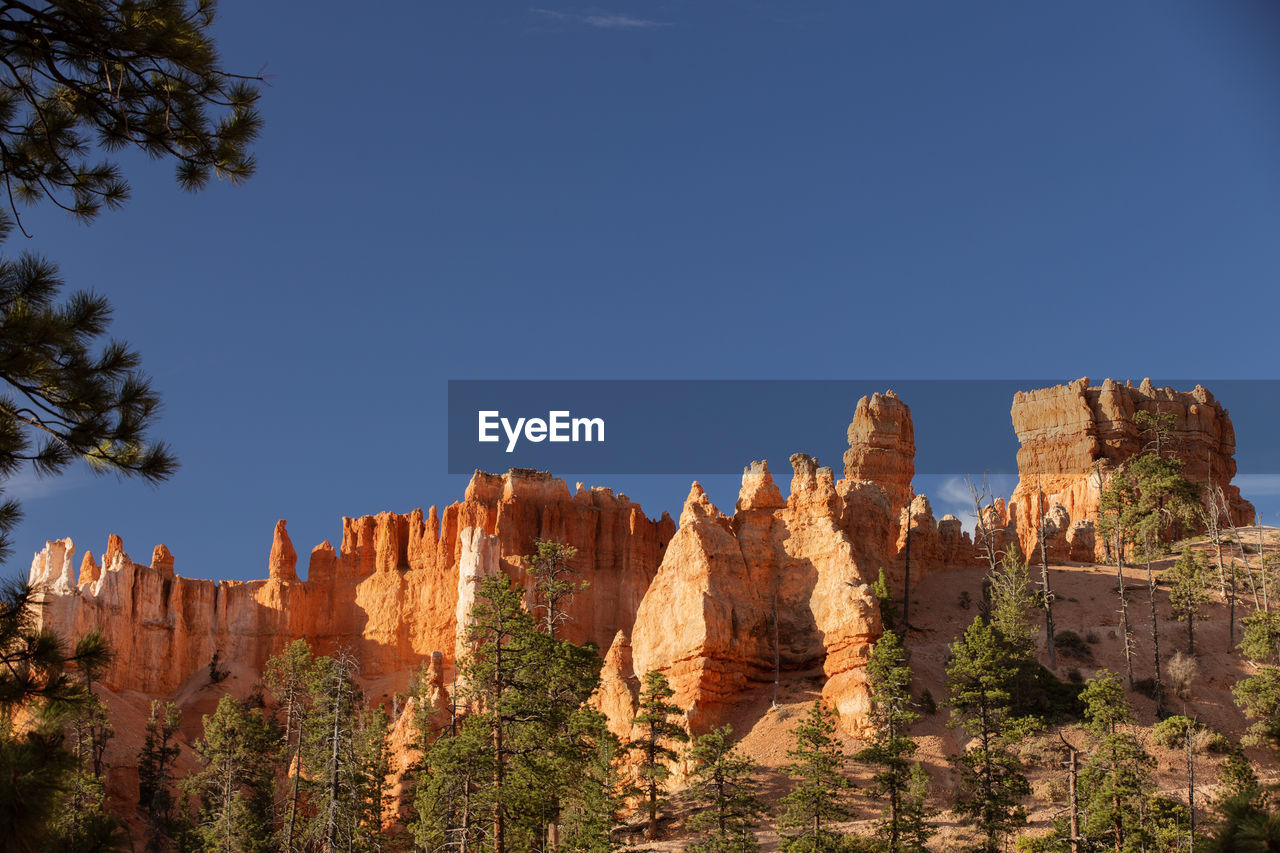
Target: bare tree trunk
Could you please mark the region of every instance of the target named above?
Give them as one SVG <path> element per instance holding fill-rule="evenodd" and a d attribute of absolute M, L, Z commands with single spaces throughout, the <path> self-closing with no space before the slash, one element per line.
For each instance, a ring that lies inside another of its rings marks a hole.
<path fill-rule="evenodd" d="M 1054 641 L 1054 626 L 1052 610 L 1052 604 L 1053 598 L 1050 583 L 1047 556 L 1047 544 L 1045 540 L 1045 523 L 1046 515 L 1042 491 L 1040 487 L 1040 479 L 1037 475 L 1037 487 L 1040 520 L 1038 533 L 1042 565 L 1042 586 L 1043 604 L 1045 615 L 1046 643 L 1050 668 L 1056 667 L 1056 649 Z"/>
<path fill-rule="evenodd" d="M 1164 709 L 1163 698 L 1163 689 L 1160 659 L 1159 632 L 1159 622 L 1156 592 L 1157 588 L 1152 566 L 1150 545 L 1148 536 L 1144 533 L 1144 543 L 1146 554 L 1146 563 L 1150 602 L 1151 616 L 1151 629 L 1154 653 L 1154 672 L 1155 714 L 1158 720 L 1162 715 Z"/>
<path fill-rule="evenodd" d="M 1132 657 L 1133 653 L 1127 609 L 1127 599 L 1124 582 L 1122 548 L 1123 538 L 1120 526 L 1117 519 L 1116 534 L 1116 547 L 1115 552 L 1118 583 L 1118 592 L 1120 599 L 1121 626 L 1123 635 L 1127 677 L 1129 686 L 1132 690 L 1134 684 L 1134 677 Z"/>
<path fill-rule="evenodd" d="M 1078 752 L 1065 738 L 1059 730 L 1060 738 L 1069 750 L 1068 774 L 1069 806 L 1070 810 L 1069 819 L 1069 841 L 1071 853 L 1077 853 L 1080 849 L 1080 813 L 1077 788 L 1078 766 Z"/>
<path fill-rule="evenodd" d="M 1195 838 L 1195 782 L 1194 749 L 1192 737 L 1191 721 L 1189 717 L 1185 726 L 1188 805 L 1189 811 L 1189 850 L 1194 850 Z"/>
<path fill-rule="evenodd" d="M 332 737 L 332 752 L 330 772 L 329 800 L 326 821 L 326 832 L 324 844 L 325 853 L 329 853 L 333 850 L 336 836 L 336 815 L 338 791 L 339 726 L 341 718 L 340 710 L 341 706 L 342 685 L 339 679 L 335 693 L 333 715 L 334 719 Z"/>
<path fill-rule="evenodd" d="M 909 618 L 910 592 L 910 554 L 912 521 L 911 504 L 909 500 L 906 513 L 905 542 L 904 550 L 905 556 L 904 585 L 903 594 L 903 624 L 902 633 L 904 640 L 910 627 Z"/>
<path fill-rule="evenodd" d="M 1265 560 L 1263 533 L 1260 514 L 1256 514 L 1255 519 L 1258 535 L 1258 547 L 1260 571 L 1262 586 L 1262 594 L 1264 611 L 1269 613 L 1269 605 L 1267 575 L 1267 568 Z"/>
<path fill-rule="evenodd" d="M 780 675 L 780 655 L 777 598 L 777 587 L 775 583 L 772 606 L 773 635 L 775 674 L 773 689 L 772 707 L 776 709 L 779 697 Z"/>

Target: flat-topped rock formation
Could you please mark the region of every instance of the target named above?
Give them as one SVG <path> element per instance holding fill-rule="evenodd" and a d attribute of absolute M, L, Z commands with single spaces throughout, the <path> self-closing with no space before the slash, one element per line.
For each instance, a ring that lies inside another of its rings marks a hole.
<path fill-rule="evenodd" d="M 1090 559 L 1096 552 L 1090 523 L 1097 518 L 1099 499 L 1106 474 L 1126 459 L 1141 452 L 1150 439 L 1143 435 L 1134 417 L 1138 411 L 1173 416 L 1167 451 L 1184 461 L 1187 478 L 1206 487 L 1222 489 L 1235 525 L 1252 524 L 1255 510 L 1231 482 L 1236 472 L 1234 430 L 1227 410 L 1201 385 L 1188 392 L 1153 387 L 1148 379 L 1137 387 L 1108 379 L 1095 388 L 1086 377 L 1072 383 L 1015 394 L 1011 412 L 1013 426 L 1021 444 L 1017 457 L 1020 480 L 1009 502 L 1009 512 L 1024 551 L 1029 554 L 1038 546 L 1037 530 L 1043 505 L 1053 521 L 1046 537 L 1051 559 Z"/>

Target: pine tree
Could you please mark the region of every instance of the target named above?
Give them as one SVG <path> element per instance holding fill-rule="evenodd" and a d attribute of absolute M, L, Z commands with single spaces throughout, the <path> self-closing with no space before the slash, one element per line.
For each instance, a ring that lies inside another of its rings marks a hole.
<path fill-rule="evenodd" d="M 1194 626 L 1202 608 L 1208 604 L 1209 598 L 1207 586 L 1209 570 L 1208 565 L 1198 553 L 1185 548 L 1175 564 L 1169 571 L 1167 579 L 1171 581 L 1169 593 L 1170 606 L 1177 619 L 1187 623 L 1187 646 L 1188 654 L 1194 654 Z"/>
<path fill-rule="evenodd" d="M 929 820 L 935 814 L 927 805 L 929 789 L 929 777 L 921 763 L 917 762 L 912 765 L 907 788 L 899 808 L 900 838 L 901 849 L 907 853 L 927 853 L 927 844 L 936 832 Z"/>
<path fill-rule="evenodd" d="M 536 539 L 535 544 L 535 554 L 524 557 L 531 576 L 534 580 L 534 609 L 542 630 L 553 638 L 559 626 L 570 619 L 566 610 L 567 600 L 576 593 L 586 589 L 588 585 L 585 581 L 574 581 L 578 573 L 570 564 L 577 554 L 577 549 L 572 546 L 550 539 Z"/>
<path fill-rule="evenodd" d="M 198 808 L 189 837 L 197 849 L 209 853 L 267 853 L 275 848 L 271 841 L 271 814 L 276 764 L 280 751 L 279 737 L 261 710 L 226 694 L 221 699 L 214 713 L 203 718 L 203 737 L 193 746 L 201 768 L 183 780 L 183 791 Z"/>
<path fill-rule="evenodd" d="M 1019 662 L 1034 661 L 1036 646 L 1036 631 L 1033 618 L 1038 605 L 1031 586 L 1029 565 L 1019 554 L 1008 550 L 989 579 L 991 605 L 990 610 L 990 620 L 992 627 L 1007 648 L 1009 656 Z"/>
<path fill-rule="evenodd" d="M 786 770 L 795 782 L 792 789 L 780 802 L 782 814 L 779 826 L 782 836 L 781 849 L 786 853 L 834 853 L 842 848 L 844 837 L 829 826 L 832 822 L 847 819 L 850 813 L 841 801 L 841 792 L 851 787 L 849 780 L 842 774 L 843 752 L 837 736 L 837 723 L 835 713 L 817 699 L 794 731 L 796 742 L 787 754 L 791 761 Z"/>
<path fill-rule="evenodd" d="M 534 618 L 523 610 L 523 596 L 504 575 L 483 580 L 468 628 L 468 652 L 459 667 L 472 716 L 488 729 L 492 776 L 490 781 L 491 837 L 494 853 L 504 853 L 509 835 L 521 837 L 528 844 L 551 844 L 558 829 L 558 792 L 589 756 L 588 743 L 571 735 L 570 720 L 598 685 L 601 660 L 594 649 L 560 641 L 550 634 L 539 630 Z"/>
<path fill-rule="evenodd" d="M 669 764 L 679 757 L 670 744 L 687 741 L 688 735 L 684 728 L 671 718 L 681 718 L 682 711 L 669 701 L 674 694 L 662 672 L 652 670 L 644 674 L 638 704 L 638 713 L 632 722 L 633 728 L 639 727 L 641 734 L 631 742 L 630 748 L 639 755 L 635 767 L 640 787 L 645 798 L 647 811 L 647 838 L 656 838 L 658 810 L 663 803 L 662 794 L 665 782 L 670 774 Z"/>
<path fill-rule="evenodd" d="M 318 696 L 325 674 L 332 664 L 328 658 L 316 657 L 305 639 L 299 639 L 289 644 L 278 654 L 268 660 L 263 673 L 263 682 L 273 696 L 284 719 L 280 728 L 280 748 L 286 770 L 280 794 L 280 816 L 277 843 L 280 849 L 288 853 L 296 850 L 301 818 L 299 811 L 304 794 L 302 781 L 305 771 L 303 749 L 309 737 L 314 739 Z"/>
<path fill-rule="evenodd" d="M 1116 732 L 1118 727 L 1132 722 L 1132 710 L 1125 696 L 1124 688 L 1118 675 L 1106 669 L 1097 671 L 1095 676 L 1087 681 L 1080 695 L 1081 701 L 1084 705 L 1084 717 L 1090 730 L 1100 739 Z"/>
<path fill-rule="evenodd" d="M 29 464 L 40 477 L 60 473 L 79 459 L 93 471 L 159 483 L 176 471 L 177 462 L 164 443 L 150 441 L 147 434 L 159 411 L 159 398 L 140 369 L 140 357 L 124 342 L 105 338 L 111 321 L 111 308 L 105 297 L 80 290 L 62 298 L 63 283 L 54 264 L 26 252 L 17 259 L 0 258 L 0 479 L 11 477 Z M 0 503 L 0 558 L 10 553 L 10 533 L 22 517 L 19 503 L 13 499 Z M 9 226 L 0 218 L 0 244 L 7 237 Z"/>
<path fill-rule="evenodd" d="M 958 812 L 972 818 L 984 839 L 982 850 L 996 853 L 1004 836 L 1025 823 L 1026 815 L 1018 801 L 1031 791 L 1020 762 L 1010 746 L 1032 728 L 1027 720 L 1015 716 L 1011 692 L 1018 670 L 1016 661 L 1010 657 L 1006 643 L 990 624 L 978 616 L 951 649 L 951 661 L 947 671 L 953 722 L 977 738 L 977 744 L 952 759 L 961 775 L 961 788 L 956 807 Z"/>
<path fill-rule="evenodd" d="M 38 593 L 23 583 L 0 584 L 0 764 L 7 771 L 0 774 L 0 836 L 16 850 L 32 849 L 48 830 L 52 819 L 64 823 L 70 818 L 60 807 L 69 793 L 78 787 L 82 796 L 89 797 L 95 781 L 85 775 L 84 740 L 78 741 L 76 753 L 66 747 L 68 720 L 85 720 L 97 703 L 90 688 L 92 676 L 110 660 L 110 651 L 100 633 L 92 632 L 77 639 L 69 651 L 63 638 L 37 627 L 35 619 L 40 599 Z"/>
<path fill-rule="evenodd" d="M 491 812 L 492 754 L 489 729 L 480 717 L 466 717 L 454 728 L 443 732 L 428 748 L 414 793 L 413 808 L 415 816 L 409 826 L 416 850 L 425 851 L 449 850 L 461 853 L 480 850 L 488 836 L 485 819 Z"/>
<path fill-rule="evenodd" d="M 59 803 L 47 828 L 46 848 L 51 851 L 91 851 L 116 849 L 123 845 L 126 837 L 119 820 L 106 809 L 105 765 L 104 755 L 107 744 L 114 734 L 114 729 L 107 715 L 106 708 L 97 697 L 90 693 L 87 700 L 77 707 L 57 709 L 46 708 L 40 712 L 41 724 L 60 727 L 70 747 L 75 764 L 64 779 Z"/>
<path fill-rule="evenodd" d="M 384 710 L 364 707 L 362 692 L 355 680 L 357 669 L 353 656 L 344 651 L 332 658 L 320 658 L 323 670 L 313 702 L 313 710 L 301 755 L 306 771 L 303 786 L 308 815 L 299 821 L 297 840 L 302 847 L 329 853 L 340 850 L 358 853 L 379 848 L 387 761 L 385 738 L 388 727 Z"/>
<path fill-rule="evenodd" d="M 1236 703 L 1246 716 L 1254 720 L 1245 739 L 1251 743 L 1266 744 L 1280 754 L 1280 612 L 1257 611 L 1245 620 L 1245 632 L 1240 647 L 1244 656 L 1257 665 L 1256 673 L 1237 682 L 1234 691 Z"/>
<path fill-rule="evenodd" d="M 886 630 L 873 649 L 867 667 L 867 676 L 872 695 L 873 709 L 870 718 L 874 731 L 869 744 L 855 756 L 856 760 L 878 767 L 873 779 L 872 794 L 884 799 L 886 819 L 879 826 L 879 835 L 884 840 L 888 853 L 913 849 L 904 840 L 905 812 L 913 783 L 918 783 L 911 757 L 917 748 L 909 733 L 910 727 L 920 716 L 911 709 L 910 685 L 912 676 L 901 641 L 895 633 Z"/>
<path fill-rule="evenodd" d="M 754 831 L 767 812 L 759 795 L 759 784 L 752 776 L 759 769 L 754 761 L 739 754 L 732 743 L 732 727 L 726 725 L 712 730 L 695 739 L 689 754 L 696 765 L 687 791 L 695 811 L 685 825 L 700 837 L 685 848 L 693 853 L 753 853 L 759 847 Z"/>
<path fill-rule="evenodd" d="M 149 853 L 160 853 L 169 850 L 175 827 L 173 780 L 173 765 L 180 752 L 176 737 L 182 714 L 172 702 L 162 703 L 153 700 L 145 730 L 144 743 L 138 755 L 139 800 L 138 812 L 146 829 L 145 850 Z"/>
<path fill-rule="evenodd" d="M 213 174 L 237 183 L 251 176 L 255 165 L 248 149 L 262 127 L 256 106 L 261 78 L 230 73 L 223 68 L 212 34 L 215 5 L 204 0 L 144 0 L 133 4 L 109 0 L 87 0 L 72 7 L 52 2 L 7 4 L 0 15 L 0 54 L 7 58 L 0 76 L 0 112 L 5 118 L 0 134 L 0 164 L 11 205 L 47 199 L 81 220 L 91 220 L 103 207 L 118 208 L 130 191 L 118 163 L 94 159 L 130 147 L 175 163 L 177 182 L 188 191 L 202 188 Z"/>
<path fill-rule="evenodd" d="M 561 800 L 563 828 L 561 848 L 569 853 L 608 853 L 618 847 L 611 832 L 620 824 L 629 799 L 639 794 L 626 775 L 626 754 L 618 738 L 608 729 L 604 715 L 585 707 L 574 716 L 571 725 L 572 734 L 588 746 L 589 751 L 578 772 L 570 781 Z"/>
<path fill-rule="evenodd" d="M 1117 574 L 1117 590 L 1120 604 L 1121 630 L 1126 662 L 1126 675 L 1130 688 L 1134 683 L 1132 632 L 1130 628 L 1128 613 L 1128 601 L 1124 577 L 1125 546 L 1132 534 L 1127 525 L 1137 498 L 1123 465 L 1111 473 L 1101 494 L 1099 504 L 1099 515 L 1096 525 L 1099 536 L 1110 543 Z"/>
<path fill-rule="evenodd" d="M 1152 790 L 1152 777 L 1155 761 L 1131 732 L 1119 728 L 1132 720 L 1132 712 L 1123 694 L 1123 687 L 1115 674 L 1104 670 L 1088 683 L 1082 695 L 1086 703 L 1086 723 L 1099 739 L 1099 744 L 1081 772 L 1079 787 L 1085 815 L 1083 835 L 1095 843 L 1119 851 L 1150 849 L 1157 826 L 1146 809 Z"/>

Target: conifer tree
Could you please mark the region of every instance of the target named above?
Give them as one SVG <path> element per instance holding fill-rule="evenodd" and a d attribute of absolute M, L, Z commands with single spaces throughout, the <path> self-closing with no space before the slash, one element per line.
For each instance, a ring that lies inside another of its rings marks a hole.
<path fill-rule="evenodd" d="M 110 651 L 100 633 L 91 632 L 77 639 L 69 651 L 63 638 L 37 627 L 35 619 L 41 599 L 39 593 L 22 583 L 0 584 L 0 764 L 6 771 L 0 774 L 0 836 L 18 850 L 33 849 L 55 818 L 66 830 L 78 832 L 63 806 L 68 796 L 77 796 L 87 804 L 97 786 L 86 760 L 84 724 L 92 718 L 97 701 L 89 688 L 93 677 L 110 659 Z M 67 749 L 67 728 L 71 727 L 75 750 Z"/>
<path fill-rule="evenodd" d="M 841 800 L 841 792 L 851 787 L 851 782 L 842 774 L 843 750 L 837 735 L 837 723 L 835 713 L 820 701 L 816 700 L 803 720 L 794 729 L 795 744 L 787 753 L 791 763 L 785 768 L 794 781 L 792 789 L 780 802 L 782 812 L 779 827 L 782 837 L 781 849 L 786 853 L 834 853 L 842 848 L 843 836 L 832 829 L 830 823 L 848 818 L 849 813 Z"/>
<path fill-rule="evenodd" d="M 1239 681 L 1234 688 L 1235 701 L 1247 717 L 1254 720 L 1247 735 L 1247 742 L 1265 744 L 1280 754 L 1280 612 L 1256 611 L 1245 622 L 1245 633 L 1240 647 L 1243 654 L 1257 666 L 1255 673 Z"/>
<path fill-rule="evenodd" d="M 767 812 L 759 795 L 759 785 L 752 775 L 759 769 L 754 761 L 738 754 L 732 741 L 732 727 L 727 725 L 712 730 L 695 739 L 689 753 L 696 766 L 689 785 L 689 796 L 695 811 L 685 825 L 699 835 L 699 839 L 686 848 L 693 853 L 752 853 L 759 847 L 754 831 Z"/>
<path fill-rule="evenodd" d="M 631 742 L 630 747 L 637 754 L 636 769 L 639 785 L 645 798 L 647 813 L 646 836 L 652 839 L 656 837 L 658 811 L 663 802 L 664 783 L 670 774 L 669 764 L 679 758 L 672 744 L 687 741 L 688 735 L 683 726 L 673 720 L 682 717 L 682 711 L 669 701 L 674 694 L 665 677 L 660 671 L 652 670 L 644 674 L 638 702 L 638 713 L 631 723 L 640 729 L 640 735 Z"/>
<path fill-rule="evenodd" d="M 139 478 L 152 483 L 167 479 L 177 468 L 176 460 L 164 443 L 151 441 L 147 434 L 159 412 L 159 398 L 140 369 L 140 357 L 124 342 L 107 338 L 112 312 L 106 297 L 81 290 L 62 296 L 63 282 L 54 264 L 26 252 L 16 259 L 0 258 L 0 479 L 10 478 L 29 464 L 40 477 L 61 473 L 75 461 L 83 461 L 93 473 Z M 0 502 L 0 559 L 10 552 L 10 534 L 22 516 L 18 500 Z M 0 244 L 7 237 L 9 226 L 0 218 Z"/>
<path fill-rule="evenodd" d="M 907 805 L 912 786 L 920 781 L 911 758 L 916 749 L 916 744 L 909 734 L 910 725 L 920 717 L 911 707 L 910 684 L 912 675 L 901 642 L 896 633 L 887 630 L 876 643 L 867 665 L 867 675 L 872 695 L 873 709 L 870 718 L 874 731 L 868 745 L 855 756 L 856 760 L 870 764 L 877 768 L 873 778 L 872 793 L 885 801 L 885 818 L 878 830 L 888 853 L 914 849 L 904 840 Z"/>
<path fill-rule="evenodd" d="M 504 575 L 483 580 L 467 632 L 469 650 L 460 665 L 466 700 L 471 706 L 471 716 L 488 729 L 492 776 L 490 781 L 491 837 L 494 853 L 504 853 L 509 834 L 517 834 L 529 844 L 551 844 L 558 827 L 557 787 L 562 787 L 588 753 L 586 741 L 572 737 L 570 721 L 598 685 L 601 661 L 594 649 L 564 642 L 540 630 L 533 617 L 523 610 L 523 596 Z"/>
<path fill-rule="evenodd" d="M 203 736 L 194 746 L 201 768 L 183 780 L 184 793 L 198 806 L 189 835 L 194 848 L 205 853 L 268 853 L 274 849 L 271 824 L 275 771 L 280 750 L 279 737 L 260 709 L 226 694 L 221 699 L 214 714 L 204 716 Z"/>
<path fill-rule="evenodd" d="M 1127 525 L 1136 501 L 1136 495 L 1122 465 L 1110 474 L 1100 496 L 1097 526 L 1098 534 L 1111 543 L 1111 549 L 1117 573 L 1117 588 L 1120 606 L 1121 629 L 1126 665 L 1126 676 L 1131 689 L 1134 684 L 1132 633 L 1130 629 L 1128 614 L 1128 601 L 1124 577 L 1125 546 L 1132 534 Z"/>
<path fill-rule="evenodd" d="M 178 184 L 189 191 L 203 187 L 213 175 L 239 183 L 255 170 L 249 148 L 262 127 L 256 105 L 261 77 L 233 74 L 223 67 L 212 34 L 216 5 L 205 0 L 146 0 L 132 4 L 111 0 L 90 0 L 71 7 L 51 2 L 9 3 L 0 8 L 0 55 L 7 57 L 0 75 L 0 170 L 14 216 L 17 202 L 28 204 L 45 199 L 84 221 L 92 220 L 103 207 L 119 208 L 130 192 L 119 163 L 95 158 L 130 147 L 175 164 Z"/>
<path fill-rule="evenodd" d="M 488 728 L 480 717 L 465 717 L 453 729 L 442 732 L 429 747 L 424 757 L 413 800 L 414 817 L 409 826 L 416 851 L 448 850 L 462 853 L 481 850 L 488 836 L 487 818 L 491 813 L 493 767 Z"/>
<path fill-rule="evenodd" d="M 84 703 L 68 708 L 45 708 L 39 712 L 42 724 L 60 727 L 70 746 L 74 764 L 64 778 L 58 805 L 46 831 L 46 848 L 52 851 L 87 851 L 116 849 L 123 844 L 125 837 L 119 820 L 106 809 L 105 767 L 104 754 L 108 742 L 115 734 L 102 701 L 90 692 Z"/>
<path fill-rule="evenodd" d="M 569 783 L 561 800 L 563 828 L 562 849 L 571 853 L 608 853 L 618 847 L 613 837 L 613 829 L 621 824 L 627 801 L 638 793 L 627 777 L 625 764 L 626 754 L 619 740 L 608 728 L 603 714 L 584 708 L 582 713 L 575 714 L 571 724 L 572 734 L 588 747 L 587 755 Z"/>
<path fill-rule="evenodd" d="M 1103 668 L 1097 672 L 1095 676 L 1087 681 L 1080 695 L 1084 708 L 1084 717 L 1088 727 L 1097 737 L 1102 738 L 1115 733 L 1120 725 L 1132 722 L 1132 710 L 1126 698 L 1123 685 L 1116 674 Z"/>
<path fill-rule="evenodd" d="M 1001 838 L 1026 822 L 1025 812 L 1018 801 L 1031 791 L 1020 762 L 1011 746 L 1031 729 L 1030 721 L 1015 716 L 1011 688 L 1017 674 L 1017 663 L 1009 654 L 1007 644 L 991 625 L 978 616 L 951 649 L 951 661 L 947 671 L 953 722 L 967 730 L 978 743 L 952 759 L 961 775 L 961 788 L 957 803 L 957 811 L 973 819 L 984 840 L 982 850 L 994 853 L 1000 849 Z"/>
<path fill-rule="evenodd" d="M 345 651 L 331 658 L 320 658 L 323 670 L 314 701 L 314 709 L 301 757 L 306 768 L 305 787 L 309 816 L 300 822 L 298 840 L 301 846 L 327 853 L 342 850 L 357 853 L 377 849 L 380 839 L 387 759 L 386 744 L 387 720 L 383 709 L 365 707 L 362 692 L 355 680 L 357 669 L 354 658 Z"/>
<path fill-rule="evenodd" d="M 172 702 L 163 703 L 153 699 L 146 725 L 143 745 L 138 755 L 139 814 L 146 830 L 145 850 L 149 853 L 160 853 L 169 849 L 175 831 L 174 763 L 180 752 L 176 737 L 182 714 Z"/>
<path fill-rule="evenodd" d="M 1156 822 L 1146 808 L 1152 793 L 1152 777 L 1155 761 L 1132 732 L 1121 730 L 1121 726 L 1132 721 L 1132 712 L 1123 695 L 1123 689 L 1117 676 L 1105 670 L 1086 687 L 1086 720 L 1089 727 L 1099 738 L 1098 746 L 1080 774 L 1080 789 L 1085 815 L 1083 835 L 1095 843 L 1117 851 L 1149 849 L 1155 840 Z"/>
<path fill-rule="evenodd" d="M 901 849 L 907 853 L 927 853 L 929 840 L 936 834 L 930 820 L 934 813 L 927 805 L 930 784 L 928 774 L 920 762 L 915 762 L 911 768 L 907 789 L 899 807 L 900 839 Z"/>
<path fill-rule="evenodd" d="M 1176 562 L 1169 572 L 1168 578 L 1171 582 L 1169 593 L 1170 606 L 1177 619 L 1187 623 L 1187 646 L 1188 654 L 1194 654 L 1194 625 L 1203 607 L 1208 604 L 1209 599 L 1207 587 L 1209 567 L 1199 554 L 1189 549 L 1184 549 Z"/>
<path fill-rule="evenodd" d="M 302 781 L 306 770 L 303 751 L 309 738 L 314 739 L 318 697 L 325 673 L 332 664 L 328 658 L 314 656 L 306 639 L 298 639 L 286 646 L 282 652 L 268 660 L 263 675 L 264 683 L 271 693 L 283 717 L 282 725 L 278 727 L 280 734 L 280 748 L 286 770 L 279 796 L 280 814 L 277 844 L 284 853 L 292 853 L 296 850 L 301 820 L 300 809 L 304 794 Z"/>
<path fill-rule="evenodd" d="M 579 573 L 569 565 L 578 552 L 575 547 L 553 540 L 538 538 L 535 542 L 535 554 L 524 557 L 534 581 L 534 611 L 537 615 L 541 630 L 555 638 L 558 627 L 570 618 L 566 610 L 567 602 L 574 594 L 587 588 L 587 582 L 573 580 Z"/>

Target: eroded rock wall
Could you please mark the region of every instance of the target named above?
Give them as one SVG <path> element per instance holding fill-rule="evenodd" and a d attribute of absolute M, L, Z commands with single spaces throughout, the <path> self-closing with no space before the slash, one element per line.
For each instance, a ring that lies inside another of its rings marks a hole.
<path fill-rule="evenodd" d="M 1188 392 L 1155 387 L 1147 380 L 1137 387 L 1108 379 L 1096 388 L 1084 377 L 1072 383 L 1015 394 L 1011 412 L 1013 426 L 1021 445 L 1017 457 L 1020 480 L 1009 502 L 1009 513 L 1025 553 L 1038 553 L 1038 530 L 1041 513 L 1050 514 L 1051 526 L 1045 537 L 1051 559 L 1086 559 L 1096 551 L 1090 522 L 1097 517 L 1100 495 L 1107 473 L 1129 457 L 1141 452 L 1149 441 L 1134 420 L 1137 411 L 1173 415 L 1169 451 L 1185 461 L 1187 478 L 1202 485 L 1222 489 L 1234 524 L 1252 524 L 1255 509 L 1231 482 L 1236 472 L 1234 430 L 1227 410 L 1201 385 Z"/>

